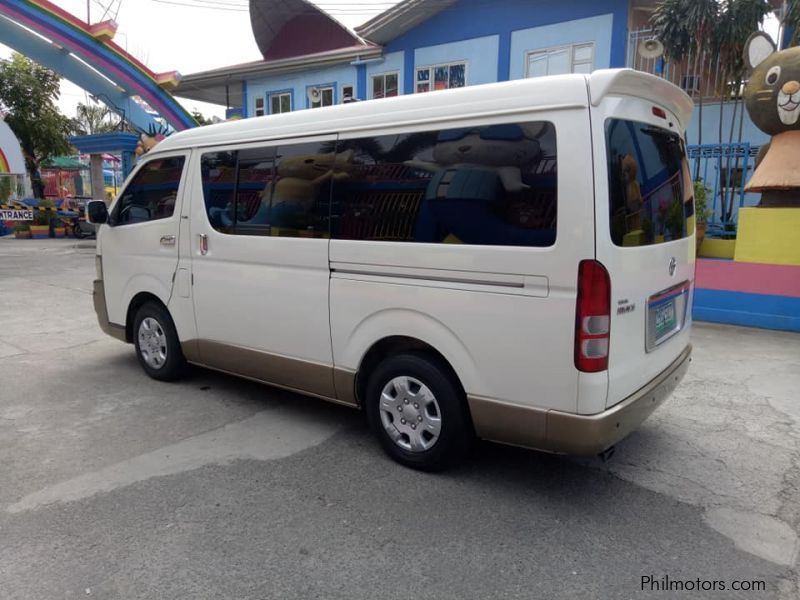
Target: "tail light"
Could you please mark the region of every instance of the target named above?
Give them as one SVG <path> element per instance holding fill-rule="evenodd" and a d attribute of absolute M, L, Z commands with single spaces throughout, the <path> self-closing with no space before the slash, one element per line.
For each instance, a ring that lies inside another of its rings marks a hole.
<path fill-rule="evenodd" d="M 607 370 L 610 338 L 611 300 L 611 286 L 609 274 L 600 262 L 593 260 L 583 260 L 579 266 L 575 335 L 575 367 L 582 372 L 599 372 Z"/>

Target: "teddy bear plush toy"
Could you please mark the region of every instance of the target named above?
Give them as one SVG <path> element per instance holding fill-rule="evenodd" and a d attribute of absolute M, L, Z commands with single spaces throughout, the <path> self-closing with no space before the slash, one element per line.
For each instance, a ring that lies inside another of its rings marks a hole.
<path fill-rule="evenodd" d="M 772 39 L 764 32 L 757 32 L 750 37 L 745 48 L 745 61 L 752 73 L 744 93 L 745 104 L 752 121 L 763 131 L 773 136 L 770 143 L 762 147 L 756 160 L 756 169 L 745 190 L 749 192 L 762 192 L 761 207 L 800 207 L 800 46 L 777 52 Z"/>
<path fill-rule="evenodd" d="M 531 164 L 539 158 L 541 153 L 540 146 L 535 138 L 544 126 L 537 126 L 536 131 L 526 132 L 521 125 L 510 124 L 471 129 L 455 129 L 442 131 L 433 150 L 433 162 L 413 160 L 405 162 L 408 166 L 438 174 L 435 197 L 451 197 L 455 193 L 461 194 L 468 181 L 473 186 L 476 179 L 483 179 L 492 188 L 498 177 L 506 192 L 517 192 L 526 188 L 521 176 L 521 167 Z"/>
<path fill-rule="evenodd" d="M 476 243 L 497 243 L 498 239 L 509 235 L 508 226 L 498 214 L 509 197 L 530 188 L 523 182 L 522 169 L 535 164 L 542 156 L 540 144 L 536 138 L 543 134 L 547 125 L 543 123 L 526 126 L 513 124 L 446 130 L 441 132 L 432 151 L 433 161 L 408 160 L 405 164 L 414 169 L 432 173 L 415 231 L 416 238 L 433 241 L 445 234 L 450 241 L 468 239 Z"/>
<path fill-rule="evenodd" d="M 298 219 L 312 209 L 317 199 L 320 188 L 326 181 L 348 179 L 355 152 L 352 149 L 338 154 L 321 154 L 290 156 L 282 159 L 277 166 L 277 177 L 275 181 L 268 184 L 262 194 L 262 203 L 269 206 L 270 224 L 277 227 L 295 227 L 299 225 Z"/>
<path fill-rule="evenodd" d="M 638 165 L 635 159 L 629 153 L 623 157 L 621 166 L 623 182 L 624 182 L 626 198 L 626 228 L 629 233 L 642 229 L 641 213 L 643 202 L 640 185 L 637 178 L 638 170 Z"/>

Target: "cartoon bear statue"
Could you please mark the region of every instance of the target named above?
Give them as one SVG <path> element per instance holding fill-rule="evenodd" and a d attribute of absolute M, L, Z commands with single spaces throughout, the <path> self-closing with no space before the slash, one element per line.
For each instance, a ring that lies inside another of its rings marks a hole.
<path fill-rule="evenodd" d="M 499 216 L 498 203 L 529 188 L 523 180 L 522 170 L 536 163 L 543 156 L 538 138 L 547 130 L 547 123 L 521 125 L 511 124 L 440 131 L 432 151 L 433 162 L 415 159 L 406 161 L 405 165 L 417 170 L 431 173 L 431 179 L 425 194 L 425 199 L 415 233 L 416 239 L 438 241 L 441 232 L 449 233 L 447 240 L 469 239 L 476 243 L 495 244 L 513 234 L 512 227 Z"/>
<path fill-rule="evenodd" d="M 756 160 L 756 169 L 745 190 L 749 192 L 762 192 L 761 207 L 787 207 L 800 208 L 800 46 L 777 52 L 772 40 L 766 33 L 758 32 L 750 37 L 745 48 L 745 62 L 752 72 L 744 94 L 745 104 L 751 119 L 758 128 L 773 136 L 770 143 L 762 147 Z"/>

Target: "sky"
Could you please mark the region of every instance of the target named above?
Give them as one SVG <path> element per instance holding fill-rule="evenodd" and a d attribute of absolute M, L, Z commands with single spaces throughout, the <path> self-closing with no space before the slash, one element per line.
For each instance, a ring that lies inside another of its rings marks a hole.
<path fill-rule="evenodd" d="M 54 0 L 55 4 L 85 20 L 88 6 L 92 23 L 114 17 L 119 26 L 115 39 L 116 43 L 156 72 L 176 70 L 186 74 L 258 60 L 261 56 L 253 37 L 249 17 L 248 0 Z M 352 29 L 395 4 L 398 0 L 311 0 Z M 81 88 L 64 80 L 59 105 L 65 116 L 74 117 L 78 102 L 87 102 L 87 96 Z M 224 107 L 178 98 L 189 111 L 197 109 L 206 117 L 224 117 Z M 777 31 L 776 22 L 772 18 L 765 28 L 774 36 Z M 11 50 L 0 44 L 0 59 L 10 55 Z"/>
<path fill-rule="evenodd" d="M 261 59 L 261 56 L 252 34 L 247 0 L 88 0 L 91 23 L 114 17 L 119 26 L 114 41 L 120 46 L 156 72 L 178 70 L 182 75 Z M 348 27 L 355 27 L 394 4 L 393 0 L 317 0 L 313 2 L 326 10 Z M 82 89 L 65 80 L 62 84 L 61 98 L 58 104 L 64 114 L 73 118 L 78 102 L 86 103 L 86 95 Z M 224 117 L 224 107 L 178 98 L 189 111 L 198 108 L 205 117 L 215 116 Z M 55 4 L 86 21 L 87 15 L 87 0 L 53 0 Z M 0 59 L 10 55 L 11 50 L 0 44 Z"/>

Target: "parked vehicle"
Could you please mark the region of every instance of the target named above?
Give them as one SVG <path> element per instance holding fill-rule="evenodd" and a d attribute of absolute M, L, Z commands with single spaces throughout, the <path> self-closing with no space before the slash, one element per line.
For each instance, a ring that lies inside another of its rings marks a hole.
<path fill-rule="evenodd" d="M 94 301 L 102 329 L 134 346 L 144 371 L 155 379 L 174 380 L 188 362 L 364 409 L 386 452 L 405 466 L 439 470 L 462 456 L 473 437 L 548 451 L 587 454 L 604 452 L 638 426 L 671 392 L 688 369 L 695 239 L 692 188 L 681 132 L 687 127 L 693 103 L 683 91 L 659 78 L 628 70 L 524 80 L 359 103 L 204 127 L 170 136 L 145 157 L 108 211 L 102 201 L 89 204 L 90 221 L 100 224 Z"/>

